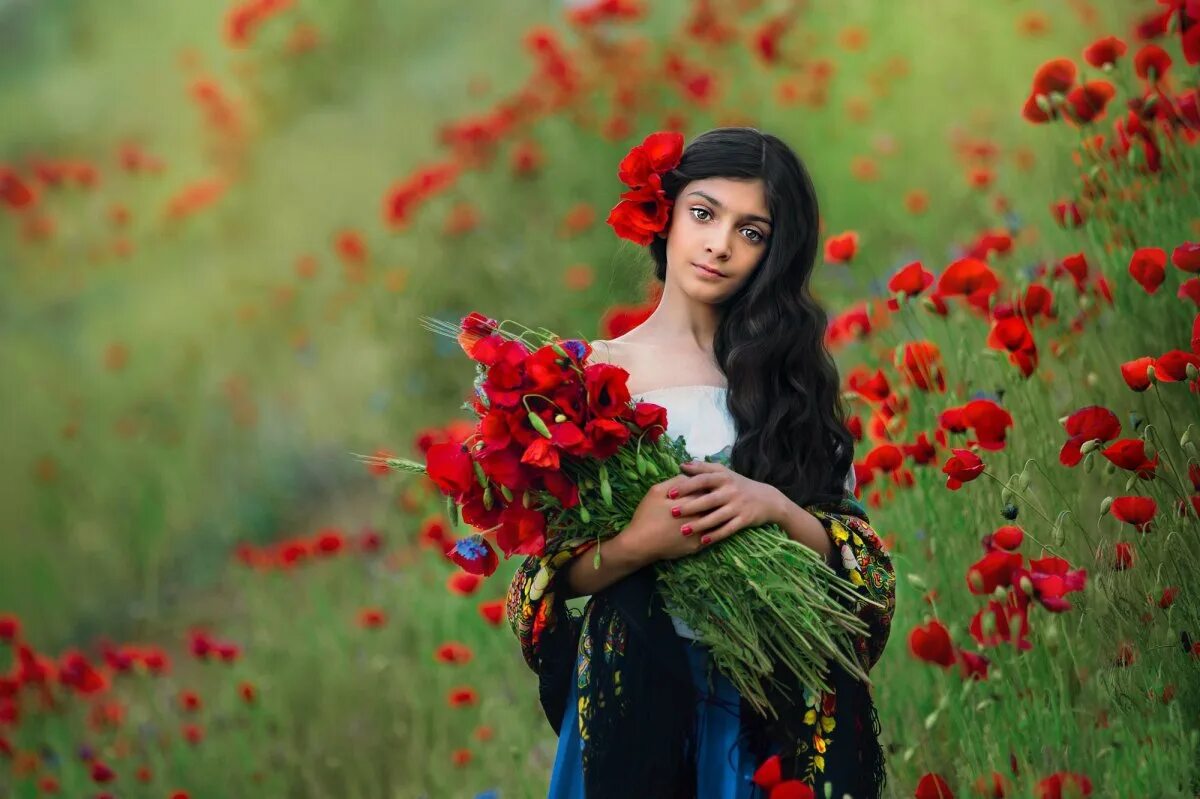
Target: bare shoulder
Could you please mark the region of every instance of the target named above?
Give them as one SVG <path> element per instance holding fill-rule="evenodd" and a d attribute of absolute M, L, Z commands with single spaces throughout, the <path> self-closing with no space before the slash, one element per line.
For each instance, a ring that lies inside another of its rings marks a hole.
<path fill-rule="evenodd" d="M 593 349 L 591 361 L 611 364 L 622 368 L 631 374 L 634 370 L 636 358 L 634 357 L 635 353 L 630 352 L 627 344 L 619 340 L 594 340 L 589 342 Z"/>

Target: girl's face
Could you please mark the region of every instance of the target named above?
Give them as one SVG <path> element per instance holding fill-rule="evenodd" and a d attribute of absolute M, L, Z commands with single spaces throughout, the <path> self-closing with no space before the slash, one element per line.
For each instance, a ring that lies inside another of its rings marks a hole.
<path fill-rule="evenodd" d="M 754 271 L 767 251 L 772 228 L 763 181 L 722 178 L 709 178 L 688 183 L 676 196 L 669 227 L 658 235 L 667 237 L 667 280 L 675 283 L 688 295 L 710 303 L 719 303 L 735 293 Z M 711 274 L 704 266 L 719 273 Z"/>

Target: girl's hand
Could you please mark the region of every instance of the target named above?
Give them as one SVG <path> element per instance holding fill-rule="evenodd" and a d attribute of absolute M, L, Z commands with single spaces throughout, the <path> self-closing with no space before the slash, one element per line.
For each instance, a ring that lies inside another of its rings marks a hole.
<path fill-rule="evenodd" d="M 680 517 L 698 517 L 689 523 L 701 546 L 706 546 L 721 540 L 742 529 L 764 525 L 781 518 L 784 495 L 774 486 L 747 478 L 722 464 L 691 460 L 681 465 L 682 474 L 673 479 L 666 500 Z"/>

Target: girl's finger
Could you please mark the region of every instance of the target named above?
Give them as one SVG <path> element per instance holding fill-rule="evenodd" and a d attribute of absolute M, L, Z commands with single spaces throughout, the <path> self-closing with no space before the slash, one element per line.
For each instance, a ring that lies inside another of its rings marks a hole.
<path fill-rule="evenodd" d="M 723 505 L 729 500 L 722 492 L 712 491 L 687 500 L 679 502 L 672 507 L 672 514 L 678 518 L 693 516 L 702 516 L 704 512 L 710 511 Z"/>
<path fill-rule="evenodd" d="M 717 529 L 711 532 L 702 535 L 700 541 L 701 548 L 708 547 L 732 535 L 740 529 L 740 521 L 735 517 Z"/>
<path fill-rule="evenodd" d="M 723 524 L 733 519 L 737 512 L 727 505 L 723 504 L 719 507 L 690 524 L 693 530 L 700 533 L 704 536 L 712 536 L 720 529 Z"/>

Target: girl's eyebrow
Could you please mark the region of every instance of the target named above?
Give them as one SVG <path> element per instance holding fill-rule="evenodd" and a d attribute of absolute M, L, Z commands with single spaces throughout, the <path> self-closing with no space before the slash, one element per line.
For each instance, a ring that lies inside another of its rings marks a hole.
<path fill-rule="evenodd" d="M 717 207 L 724 209 L 724 206 L 718 200 L 703 192 L 697 191 L 690 192 L 688 196 L 699 196 L 705 199 Z M 761 216 L 750 214 L 742 216 L 744 220 L 759 221 L 768 225 L 772 224 L 770 219 Z"/>

